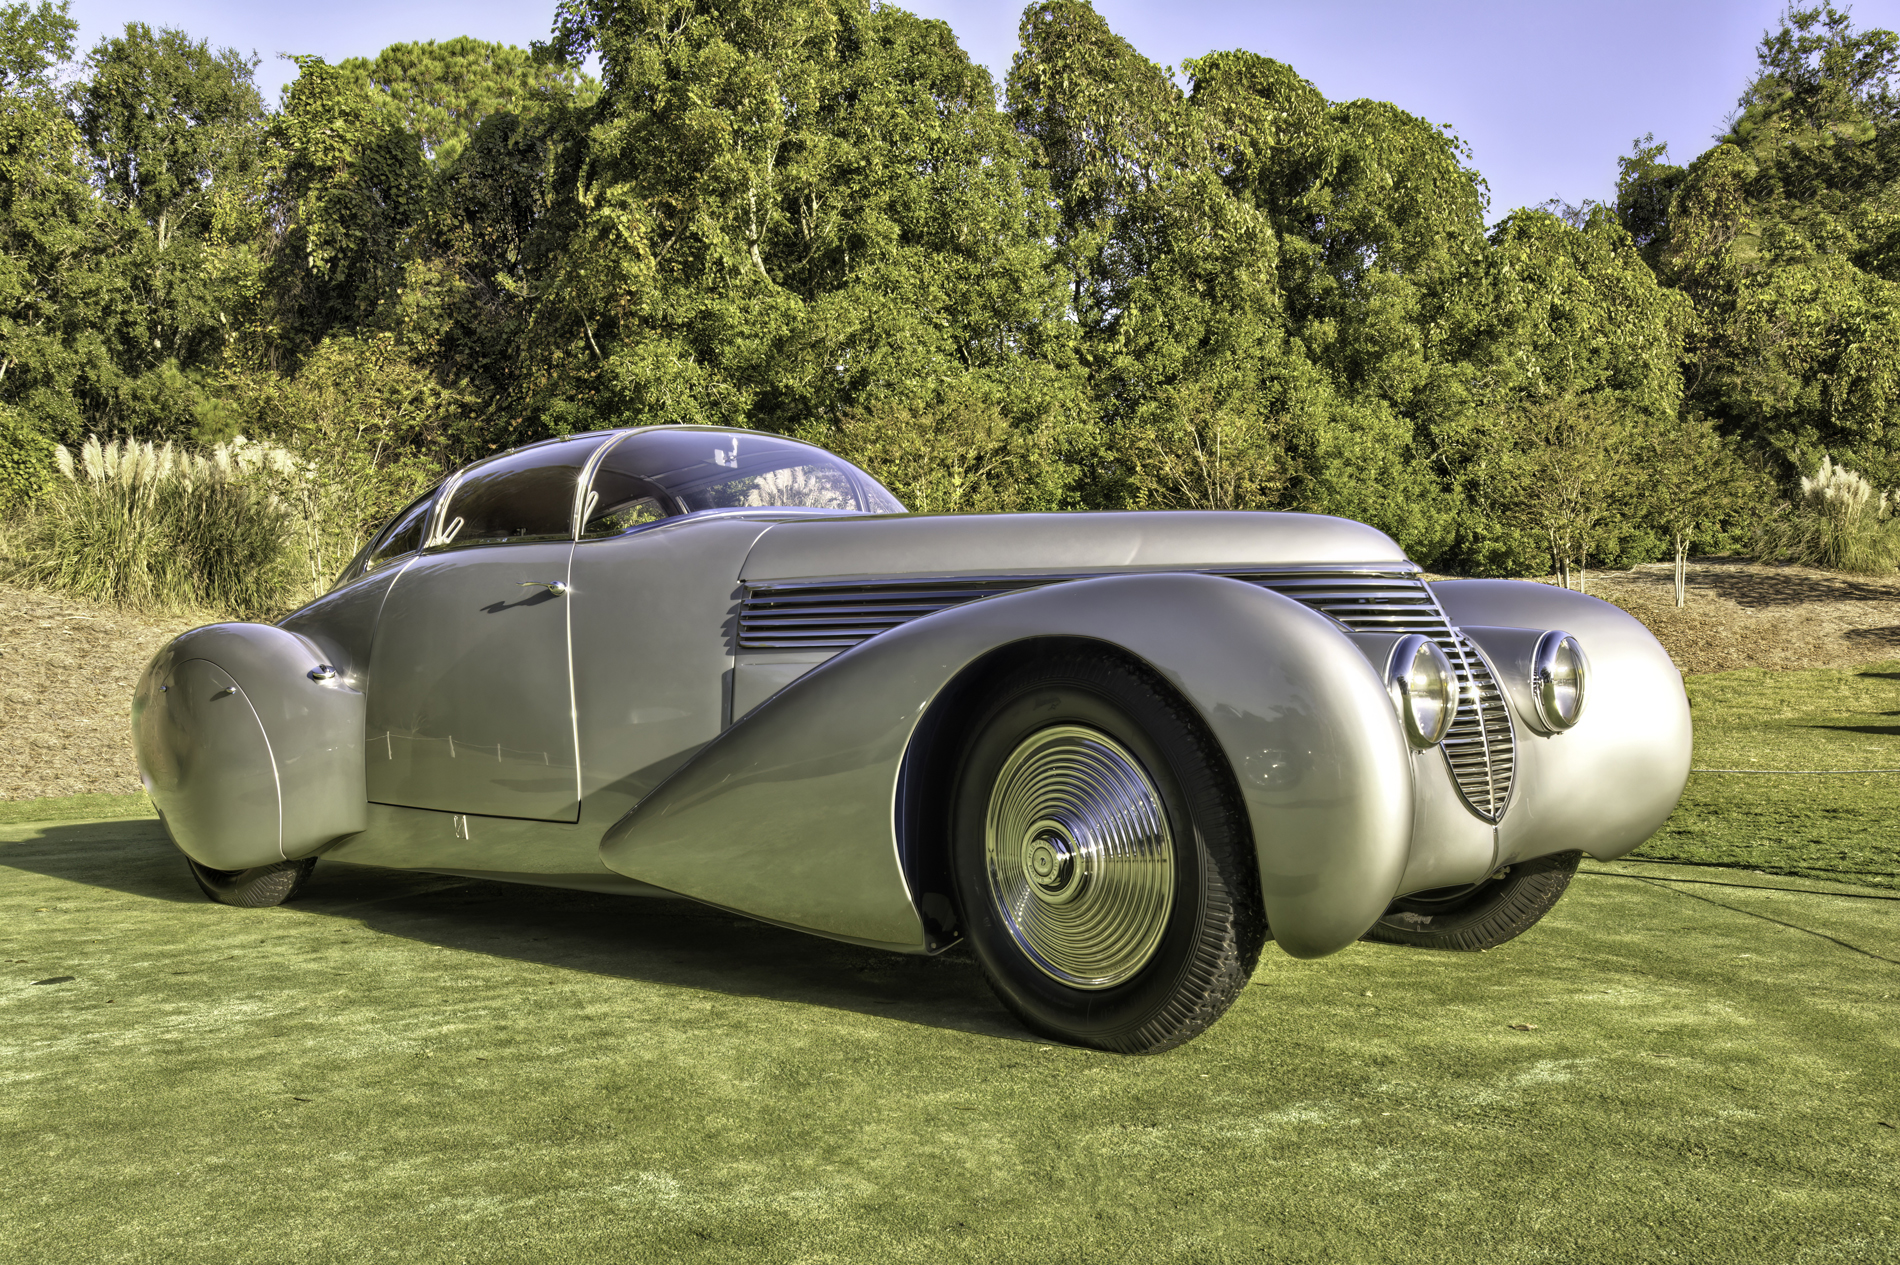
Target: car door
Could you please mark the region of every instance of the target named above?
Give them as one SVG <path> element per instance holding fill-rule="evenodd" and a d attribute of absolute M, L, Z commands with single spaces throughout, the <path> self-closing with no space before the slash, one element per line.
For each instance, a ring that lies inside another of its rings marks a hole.
<path fill-rule="evenodd" d="M 467 814 L 567 822 L 578 821 L 579 777 L 575 730 L 568 589 L 577 483 L 588 459 L 607 436 L 593 435 L 535 445 L 465 470 L 437 497 L 425 545 L 394 581 L 377 622 L 368 671 L 366 752 L 369 797 L 373 802 Z"/>

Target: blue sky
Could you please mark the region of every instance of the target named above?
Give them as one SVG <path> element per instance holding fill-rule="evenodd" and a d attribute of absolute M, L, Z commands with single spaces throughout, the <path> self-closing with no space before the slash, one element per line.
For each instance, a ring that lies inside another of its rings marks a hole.
<path fill-rule="evenodd" d="M 1556 196 L 1572 202 L 1611 196 L 1618 158 L 1636 137 L 1651 131 L 1683 162 L 1705 149 L 1753 71 L 1755 45 L 1783 8 L 1782 0 L 1596 0 L 1592 3 L 1486 0 L 1432 4 L 1391 0 L 1174 0 L 1095 0 L 1110 26 L 1153 60 L 1170 65 L 1215 49 L 1244 48 L 1287 62 L 1331 99 L 1384 98 L 1435 123 L 1450 123 L 1469 144 L 1492 192 L 1491 217 Z M 195 36 L 263 55 L 259 78 L 271 100 L 291 69 L 277 53 L 313 53 L 331 60 L 373 53 L 392 42 L 468 35 L 523 46 L 547 33 L 553 6 L 480 0 L 264 5 L 216 0 L 72 0 L 84 48 L 131 20 L 181 27 Z M 950 23 L 964 48 L 1001 78 L 1014 52 L 1022 5 L 1011 0 L 913 0 L 905 8 Z M 1865 0 L 1851 6 L 1858 26 L 1900 29 L 1900 0 Z"/>

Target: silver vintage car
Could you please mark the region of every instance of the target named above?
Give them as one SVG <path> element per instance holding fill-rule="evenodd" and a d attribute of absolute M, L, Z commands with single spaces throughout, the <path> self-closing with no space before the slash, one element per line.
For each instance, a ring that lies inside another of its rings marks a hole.
<path fill-rule="evenodd" d="M 902 953 L 933 954 L 964 940 L 1003 1001 L 1035 1032 L 1112 1051 L 1159 1052 L 1206 1029 L 1238 995 L 1269 938 L 1298 959 L 1330 954 L 1362 938 L 1454 949 L 1487 949 L 1523 932 L 1554 905 L 1582 856 L 1616 858 L 1642 843 L 1672 811 L 1688 774 L 1691 726 L 1681 678 L 1649 632 L 1614 606 L 1554 586 L 1508 581 L 1427 582 L 1391 538 L 1350 520 L 1270 511 L 912 515 L 866 473 L 816 447 L 760 432 L 651 426 L 585 434 L 530 445 L 466 467 L 395 517 L 326 595 L 272 625 L 227 622 L 186 632 L 158 654 L 137 684 L 132 723 L 143 782 L 206 894 L 237 905 L 272 905 L 297 893 L 318 858 L 595 891 L 679 895 L 790 928 Z"/>

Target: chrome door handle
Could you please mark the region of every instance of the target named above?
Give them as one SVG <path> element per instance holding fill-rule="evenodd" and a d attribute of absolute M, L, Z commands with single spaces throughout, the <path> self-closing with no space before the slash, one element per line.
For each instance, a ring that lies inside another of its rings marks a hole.
<path fill-rule="evenodd" d="M 553 595 L 558 597 L 565 594 L 569 587 L 564 581 L 530 581 L 521 583 L 521 587 L 544 587 Z"/>

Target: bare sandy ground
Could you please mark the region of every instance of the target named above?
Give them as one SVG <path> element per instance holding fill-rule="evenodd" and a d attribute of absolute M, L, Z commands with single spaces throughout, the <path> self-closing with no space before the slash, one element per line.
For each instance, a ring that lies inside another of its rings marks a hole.
<path fill-rule="evenodd" d="M 1749 668 L 1785 669 L 1843 667 L 1900 658 L 1900 580 L 1851 577 L 1810 568 L 1709 559 L 1690 564 L 1687 605 L 1674 607 L 1673 567 L 1666 563 L 1645 565 L 1623 573 L 1595 573 L 1588 578 L 1588 591 L 1628 609 L 1654 632 L 1686 675 Z"/>
<path fill-rule="evenodd" d="M 139 616 L 77 599 L 0 585 L 0 776 L 0 799 L 24 799 L 92 793 L 126 793 L 141 790 L 128 736 L 129 706 L 136 677 L 155 652 L 177 633 L 211 620 L 213 616 Z"/>

